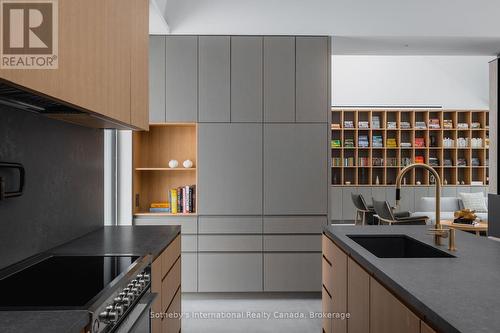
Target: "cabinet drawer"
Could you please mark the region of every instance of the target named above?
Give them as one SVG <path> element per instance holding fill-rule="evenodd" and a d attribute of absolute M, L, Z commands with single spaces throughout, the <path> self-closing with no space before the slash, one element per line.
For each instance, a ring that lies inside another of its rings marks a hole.
<path fill-rule="evenodd" d="M 195 235 L 182 235 L 181 238 L 182 236 L 181 248 L 182 252 L 196 252 L 197 250 L 197 236 Z"/>
<path fill-rule="evenodd" d="M 162 278 L 164 278 L 167 274 L 173 265 L 180 256 L 181 252 L 181 237 L 177 236 L 162 254 L 161 256 L 162 264 Z"/>
<path fill-rule="evenodd" d="M 181 329 L 181 320 L 179 317 L 181 313 L 181 292 L 182 291 L 178 290 L 174 297 L 172 302 L 166 313 L 166 317 L 162 320 L 162 324 L 163 328 L 162 333 L 179 333 Z"/>
<path fill-rule="evenodd" d="M 333 284 L 332 269 L 331 263 L 323 256 L 322 259 L 322 283 L 329 293 L 331 293 L 333 289 L 332 284 Z"/>
<path fill-rule="evenodd" d="M 322 235 L 322 249 L 323 255 L 330 263 L 331 264 L 333 263 L 334 249 L 335 245 L 333 243 L 326 235 Z"/>
<path fill-rule="evenodd" d="M 251 252 L 262 251 L 262 235 L 198 235 L 199 247 L 199 252 Z"/>
<path fill-rule="evenodd" d="M 264 251 L 291 252 L 295 251 L 306 252 L 321 252 L 321 235 L 264 235 Z"/>
<path fill-rule="evenodd" d="M 323 287 L 322 290 L 322 311 L 324 314 L 328 314 L 333 312 L 332 305 L 332 300 L 330 295 L 327 290 Z M 326 333 L 332 333 L 332 319 L 327 316 L 324 316 L 322 323 L 323 332 Z"/>
<path fill-rule="evenodd" d="M 188 216 L 184 216 L 162 217 L 144 217 L 134 217 L 134 225 L 141 226 L 156 225 L 154 226 L 175 225 L 180 225 L 182 234 L 197 234 L 197 217 Z"/>
<path fill-rule="evenodd" d="M 327 222 L 327 216 L 275 216 L 273 217 L 269 216 L 264 218 L 264 233 L 277 234 L 291 234 L 295 233 L 308 234 L 321 234 L 324 226 Z"/>
<path fill-rule="evenodd" d="M 174 265 L 162 282 L 161 293 L 162 304 L 162 308 L 165 312 L 169 306 L 175 294 L 179 288 L 181 284 L 181 262 L 180 257 Z"/>
<path fill-rule="evenodd" d="M 264 253 L 264 291 L 279 292 L 321 292 L 321 253 Z"/>
<path fill-rule="evenodd" d="M 152 274 L 151 287 L 151 291 L 160 295 L 157 297 L 152 305 L 151 310 L 154 313 L 158 313 L 162 312 L 161 292 L 162 276 L 162 268 L 161 257 L 158 257 L 152 264 Z M 162 322 L 161 318 L 152 319 L 151 326 L 152 333 L 161 333 L 162 327 Z"/>
<path fill-rule="evenodd" d="M 199 292 L 258 292 L 262 291 L 262 254 L 258 253 L 199 253 L 198 257 L 199 263 L 199 271 L 198 278 Z"/>
<path fill-rule="evenodd" d="M 182 282 L 181 284 L 183 292 L 197 292 L 198 270 L 198 266 L 197 253 L 182 253 L 181 258 L 181 274 Z"/>
<path fill-rule="evenodd" d="M 210 217 L 199 217 L 199 233 L 203 234 L 262 234 L 262 217 L 220 217 L 212 216 Z"/>

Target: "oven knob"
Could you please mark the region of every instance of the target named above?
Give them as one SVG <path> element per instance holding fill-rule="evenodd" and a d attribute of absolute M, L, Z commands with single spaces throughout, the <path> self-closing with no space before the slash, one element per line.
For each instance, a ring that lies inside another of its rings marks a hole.
<path fill-rule="evenodd" d="M 122 315 L 124 311 L 124 307 L 123 306 L 119 304 L 115 304 L 114 307 L 114 311 L 119 315 L 117 316 L 121 316 Z"/>
<path fill-rule="evenodd" d="M 140 295 L 141 291 L 140 288 L 136 287 L 135 287 L 133 288 L 132 288 L 131 292 L 133 292 L 136 296 Z"/>
<path fill-rule="evenodd" d="M 147 282 L 150 282 L 151 278 L 150 274 L 148 274 L 144 273 L 143 278 L 144 276 L 144 280 Z"/>
<path fill-rule="evenodd" d="M 130 291 L 127 295 L 127 296 L 130 300 L 131 304 L 135 298 L 135 294 L 131 292 Z"/>
<path fill-rule="evenodd" d="M 131 299 L 127 296 L 125 296 L 121 298 L 121 302 L 124 307 L 129 307 L 131 303 Z"/>
<path fill-rule="evenodd" d="M 112 311 L 108 312 L 108 320 L 112 322 L 114 322 L 118 321 L 118 317 L 119 317 L 117 312 L 115 311 Z"/>
<path fill-rule="evenodd" d="M 138 280 L 136 279 L 132 280 L 129 282 L 134 285 L 138 283 Z"/>
<path fill-rule="evenodd" d="M 138 282 L 141 287 L 144 288 L 146 285 L 146 280 L 145 282 L 144 278 L 140 278 Z"/>
<path fill-rule="evenodd" d="M 107 321 L 108 319 L 108 311 L 104 311 L 100 313 L 99 316 L 98 315 L 100 321 Z"/>
<path fill-rule="evenodd" d="M 108 312 L 113 311 L 113 305 L 110 305 L 106 306 L 106 311 Z"/>
<path fill-rule="evenodd" d="M 121 294 L 126 295 L 130 290 L 130 288 L 126 287 L 128 288 L 125 288 L 123 289 Z"/>

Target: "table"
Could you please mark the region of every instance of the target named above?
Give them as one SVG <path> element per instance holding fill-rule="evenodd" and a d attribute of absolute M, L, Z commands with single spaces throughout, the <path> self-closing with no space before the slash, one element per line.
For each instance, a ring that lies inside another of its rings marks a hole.
<path fill-rule="evenodd" d="M 464 231 L 475 232 L 475 234 L 479 236 L 481 232 L 485 232 L 487 235 L 488 229 L 488 223 L 482 221 L 477 224 L 474 225 L 470 224 L 465 224 L 455 223 L 454 224 L 452 220 L 443 220 L 439 222 L 444 226 L 447 226 L 451 228 Z"/>

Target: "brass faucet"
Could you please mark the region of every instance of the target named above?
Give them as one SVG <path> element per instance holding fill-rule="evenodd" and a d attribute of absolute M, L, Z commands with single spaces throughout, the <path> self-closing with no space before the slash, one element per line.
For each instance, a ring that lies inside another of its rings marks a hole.
<path fill-rule="evenodd" d="M 449 235 L 449 250 L 453 251 L 456 250 L 455 245 L 455 229 L 443 229 L 440 220 L 440 204 L 441 180 L 439 175 L 434 168 L 422 163 L 416 163 L 407 166 L 400 171 L 396 179 L 396 206 L 399 206 L 399 202 L 401 197 L 401 182 L 405 174 L 409 171 L 416 168 L 422 168 L 430 172 L 435 178 L 435 187 L 436 185 L 435 194 L 435 227 L 429 230 L 430 233 L 434 235 L 434 240 L 436 245 L 441 245 L 441 238 L 447 238 Z"/>

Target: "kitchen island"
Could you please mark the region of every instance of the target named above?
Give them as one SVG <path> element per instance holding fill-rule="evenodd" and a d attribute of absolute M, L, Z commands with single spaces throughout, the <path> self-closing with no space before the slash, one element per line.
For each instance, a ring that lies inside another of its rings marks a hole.
<path fill-rule="evenodd" d="M 433 236 L 427 234 L 428 226 L 328 226 L 324 228 L 323 251 L 323 307 L 329 310 L 351 313 L 349 320 L 324 320 L 327 332 L 332 325 L 335 331 L 354 332 L 369 329 L 371 333 L 383 331 L 387 333 L 396 332 L 402 328 L 407 332 L 496 332 L 500 326 L 500 310 L 498 306 L 500 299 L 500 243 L 489 239 L 457 231 L 456 238 L 457 251 L 447 251 L 446 238 L 439 247 L 442 257 L 426 258 L 412 257 L 388 258 L 378 257 L 348 236 L 357 235 L 397 236 L 404 235 L 435 248 Z M 331 306 L 328 301 L 329 296 L 333 302 Z"/>
<path fill-rule="evenodd" d="M 176 312 L 180 306 L 180 226 L 155 226 L 147 227 L 118 226 L 114 227 L 104 227 L 50 250 L 0 271 L 0 280 L 37 262 L 53 256 L 141 256 L 150 255 L 153 261 L 152 266 L 152 289 L 158 289 L 157 293 L 161 294 L 163 290 L 170 303 L 174 304 Z M 86 309 L 69 309 L 49 311 L 25 310 L 21 311 L 8 309 L 0 311 L 0 332 L 16 332 L 81 333 L 89 326 L 90 314 Z M 172 276 L 168 281 L 172 287 L 162 289 L 162 279 Z M 158 306 L 158 311 L 167 311 L 165 307 L 160 308 L 163 294 L 153 306 Z M 162 272 L 162 264 L 165 264 L 165 269 L 169 269 L 168 274 Z M 153 323 L 157 331 L 163 321 L 157 325 Z M 33 276 L 33 281 L 37 280 L 37 276 Z M 95 282 L 89 280 L 90 285 Z M 175 327 L 181 323 L 174 323 Z M 165 325 L 173 323 L 164 323 Z"/>

